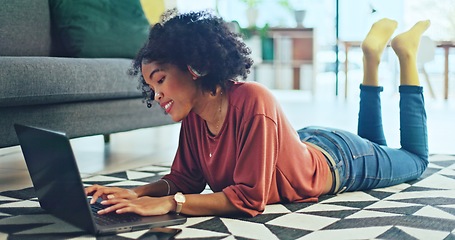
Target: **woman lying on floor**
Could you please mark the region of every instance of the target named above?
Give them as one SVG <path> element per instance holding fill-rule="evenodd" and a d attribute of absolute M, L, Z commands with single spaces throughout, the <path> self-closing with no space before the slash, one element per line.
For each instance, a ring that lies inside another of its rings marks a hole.
<path fill-rule="evenodd" d="M 364 78 L 360 88 L 360 109 L 358 123 L 358 135 L 341 130 L 321 127 L 310 127 L 295 131 L 287 119 L 274 96 L 259 83 L 239 81 L 246 78 L 253 63 L 249 55 L 250 51 L 242 41 L 240 36 L 230 31 L 222 19 L 205 11 L 178 15 L 173 11 L 165 13 L 162 22 L 151 27 L 148 41 L 138 54 L 133 67 L 133 74 L 140 75 L 140 83 L 144 92 L 148 96 L 147 103 L 150 108 L 153 100 L 176 122 L 182 121 L 179 144 L 170 173 L 158 181 L 132 189 L 126 189 L 96 185 L 86 188 L 86 193 L 93 196 L 93 202 L 100 197 L 104 199 L 103 204 L 110 206 L 99 213 L 115 212 L 120 213 L 133 212 L 143 215 L 158 215 L 174 212 L 189 215 L 225 215 L 240 214 L 255 216 L 263 212 L 267 204 L 295 202 L 316 202 L 321 195 L 385 187 L 416 179 L 423 173 L 428 163 L 427 129 L 423 95 L 416 66 L 416 54 L 422 33 L 429 27 L 430 21 L 420 21 L 408 31 L 395 37 L 390 44 L 400 60 L 400 127 L 402 149 L 387 148 L 382 126 L 380 93 L 383 89 L 378 84 L 378 65 L 384 49 L 397 26 L 395 20 L 383 19 L 374 24 L 362 44 L 364 56 Z M 207 183 L 213 191 L 211 194 L 201 194 Z"/>

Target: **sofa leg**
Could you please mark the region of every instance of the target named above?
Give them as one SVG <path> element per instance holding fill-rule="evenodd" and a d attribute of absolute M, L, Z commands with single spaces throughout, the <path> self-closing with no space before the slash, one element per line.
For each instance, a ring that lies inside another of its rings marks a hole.
<path fill-rule="evenodd" d="M 104 138 L 104 143 L 109 143 L 110 141 L 110 134 L 103 134 Z"/>

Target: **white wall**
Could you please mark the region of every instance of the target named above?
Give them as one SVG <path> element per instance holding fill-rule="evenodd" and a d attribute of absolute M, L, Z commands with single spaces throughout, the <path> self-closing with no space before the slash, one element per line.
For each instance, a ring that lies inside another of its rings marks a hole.
<path fill-rule="evenodd" d="M 397 32 L 401 32 L 400 29 L 403 29 L 403 22 L 404 4 L 403 0 L 373 0 L 369 1 L 363 0 L 339 0 L 339 31 L 340 29 L 339 36 L 340 40 L 360 41 L 364 39 L 372 24 L 380 19 L 385 17 L 393 19 L 399 22 Z M 376 9 L 376 13 L 372 13 L 372 9 Z"/>

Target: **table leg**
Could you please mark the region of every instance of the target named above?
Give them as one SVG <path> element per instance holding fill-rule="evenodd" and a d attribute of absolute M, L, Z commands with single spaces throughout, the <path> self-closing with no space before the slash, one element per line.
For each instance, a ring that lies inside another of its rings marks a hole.
<path fill-rule="evenodd" d="M 295 90 L 299 90 L 300 88 L 300 68 L 298 67 L 294 67 L 293 70 L 293 89 Z"/>
<path fill-rule="evenodd" d="M 350 46 L 349 43 L 345 42 L 345 70 L 344 68 L 345 74 L 345 98 L 347 98 L 348 94 L 348 54 Z"/>
<path fill-rule="evenodd" d="M 444 68 L 444 99 L 448 99 L 449 77 L 449 53 L 450 47 L 446 46 L 442 47 L 444 48 L 445 61 Z"/>

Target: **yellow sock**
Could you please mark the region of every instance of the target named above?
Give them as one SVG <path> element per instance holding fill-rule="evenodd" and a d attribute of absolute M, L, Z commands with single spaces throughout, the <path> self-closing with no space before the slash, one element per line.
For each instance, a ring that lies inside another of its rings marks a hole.
<path fill-rule="evenodd" d="M 364 73 L 363 84 L 365 85 L 378 86 L 378 68 L 383 51 L 387 44 L 390 38 L 397 27 L 397 21 L 386 18 L 383 18 L 372 25 L 372 26 L 366 37 L 362 43 L 363 59 L 364 69 Z"/>
<path fill-rule="evenodd" d="M 418 71 L 417 66 L 417 53 L 420 42 L 421 37 L 423 33 L 427 30 L 430 25 L 430 21 L 428 20 L 417 22 L 411 29 L 398 35 L 392 40 L 391 44 L 393 49 L 398 57 L 400 65 L 400 79 L 401 85 L 410 85 L 419 86 L 420 84 Z"/>

